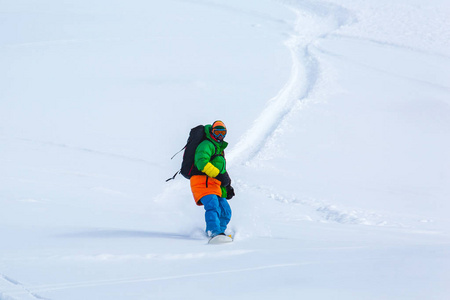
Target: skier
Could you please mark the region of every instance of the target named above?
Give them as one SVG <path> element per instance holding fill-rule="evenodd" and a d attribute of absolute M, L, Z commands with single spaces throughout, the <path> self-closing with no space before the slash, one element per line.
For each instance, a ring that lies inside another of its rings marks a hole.
<path fill-rule="evenodd" d="M 195 152 L 194 165 L 197 169 L 194 175 L 190 179 L 190 185 L 196 204 L 200 206 L 203 205 L 205 210 L 206 231 L 207 235 L 213 238 L 218 235 L 225 235 L 225 231 L 232 215 L 231 208 L 227 200 L 234 196 L 234 190 L 231 186 L 231 180 L 226 169 L 226 161 L 224 155 L 224 151 L 228 144 L 224 139 L 227 132 L 225 125 L 222 121 L 216 121 L 211 125 L 205 125 L 204 129 L 207 138 L 198 145 Z"/>

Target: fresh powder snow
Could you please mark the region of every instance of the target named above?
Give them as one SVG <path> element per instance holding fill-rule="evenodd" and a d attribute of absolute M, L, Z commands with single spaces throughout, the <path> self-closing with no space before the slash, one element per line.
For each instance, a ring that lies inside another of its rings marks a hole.
<path fill-rule="evenodd" d="M 0 9 L 0 300 L 165 299 L 450 300 L 450 18 L 450 3 L 443 0 L 324 0 L 171 0 L 167 1 L 1 0 Z M 227 232 L 235 237 L 232 243 L 210 246 L 204 232 L 204 209 L 194 204 L 188 181 L 180 176 L 168 183 L 164 182 L 180 168 L 182 154 L 170 159 L 185 144 L 190 128 L 222 119 L 228 128 L 226 157 L 236 196 L 229 202 L 234 213 Z"/>

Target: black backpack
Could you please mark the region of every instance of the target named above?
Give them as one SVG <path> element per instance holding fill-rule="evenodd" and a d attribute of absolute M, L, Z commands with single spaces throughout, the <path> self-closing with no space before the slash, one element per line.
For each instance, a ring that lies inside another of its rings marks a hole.
<path fill-rule="evenodd" d="M 202 141 L 206 140 L 205 127 L 202 125 L 198 125 L 190 130 L 189 136 L 186 145 L 178 152 L 170 159 L 172 159 L 179 153 L 184 150 L 183 158 L 180 170 L 175 173 L 174 176 L 166 180 L 166 182 L 176 178 L 178 173 L 181 173 L 186 179 L 190 179 L 193 175 L 202 175 L 203 173 L 196 168 L 194 164 L 195 152 L 198 146 Z"/>
<path fill-rule="evenodd" d="M 184 150 L 183 158 L 182 162 L 181 169 L 175 173 L 172 177 L 166 180 L 166 182 L 174 179 L 180 172 L 186 179 L 190 179 L 193 175 L 204 175 L 194 164 L 195 156 L 195 152 L 199 144 L 203 141 L 207 139 L 205 132 L 205 126 L 199 125 L 190 130 L 189 136 L 186 145 L 171 158 L 172 159 L 179 153 Z M 227 199 L 231 199 L 235 195 L 234 190 L 231 186 L 231 180 L 227 171 L 223 174 L 219 174 L 216 178 L 221 182 L 221 185 L 227 187 Z M 211 159 L 219 155 L 214 154 Z M 220 156 L 224 156 L 224 153 L 221 153 Z M 213 144 L 217 151 L 216 145 Z"/>

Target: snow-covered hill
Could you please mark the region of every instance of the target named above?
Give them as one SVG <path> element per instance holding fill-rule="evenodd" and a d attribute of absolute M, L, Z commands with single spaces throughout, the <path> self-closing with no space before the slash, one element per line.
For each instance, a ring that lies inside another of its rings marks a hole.
<path fill-rule="evenodd" d="M 0 299 L 330 299 L 448 299 L 450 275 L 450 69 L 450 5 L 445 1 L 331 0 L 327 1 L 271 0 L 71 1 L 3 0 L 0 11 Z M 170 161 L 170 157 L 184 145 L 190 127 L 222 119 L 228 127 L 228 168 L 237 194 L 230 202 L 234 213 L 229 229 L 236 241 L 230 245 L 208 246 L 204 233 L 204 211 L 193 203 L 188 181 L 180 176 L 174 181 L 165 182 L 179 167 L 181 155 Z"/>

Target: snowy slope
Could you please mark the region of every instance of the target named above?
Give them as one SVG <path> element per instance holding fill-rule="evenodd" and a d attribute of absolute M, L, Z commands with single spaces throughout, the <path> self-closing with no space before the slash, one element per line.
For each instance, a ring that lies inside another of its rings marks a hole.
<path fill-rule="evenodd" d="M 0 299 L 205 299 L 317 299 L 449 299 L 450 239 L 449 229 L 450 193 L 450 6 L 444 0 L 386 1 L 330 0 L 326 2 L 291 0 L 94 1 L 54 1 L 4 0 L 0 7 Z M 194 204 L 187 181 L 179 176 L 174 182 L 164 183 L 179 167 L 181 155 L 171 161 L 169 157 L 183 146 L 190 127 L 211 122 L 222 118 L 229 130 L 228 168 L 238 195 L 230 201 L 234 214 L 228 230 L 236 236 L 231 245 L 210 246 L 204 236 L 203 209 Z"/>

